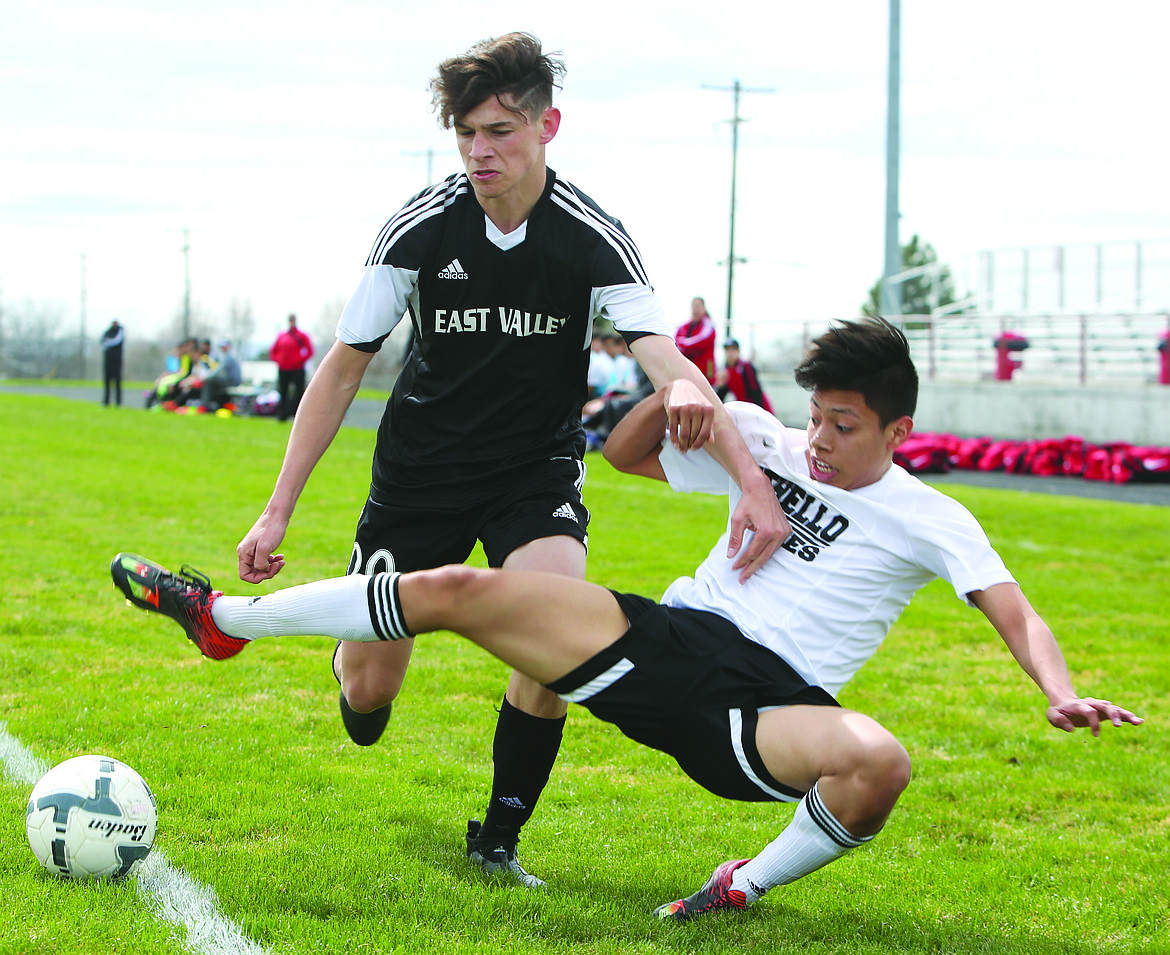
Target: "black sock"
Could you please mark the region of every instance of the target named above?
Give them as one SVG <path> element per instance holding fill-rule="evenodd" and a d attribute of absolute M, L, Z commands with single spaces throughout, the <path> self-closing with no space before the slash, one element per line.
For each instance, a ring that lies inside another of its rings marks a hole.
<path fill-rule="evenodd" d="M 541 793 L 546 785 L 558 752 L 566 718 L 550 719 L 532 716 L 511 705 L 505 698 L 499 712 L 493 747 L 493 755 L 495 768 L 491 798 L 480 833 L 481 837 L 500 837 L 503 842 L 514 842 L 518 837 L 520 829 L 530 818 Z"/>

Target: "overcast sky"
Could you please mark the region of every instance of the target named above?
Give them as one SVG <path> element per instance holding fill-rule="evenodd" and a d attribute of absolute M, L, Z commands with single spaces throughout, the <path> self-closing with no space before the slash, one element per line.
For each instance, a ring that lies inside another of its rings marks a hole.
<path fill-rule="evenodd" d="M 95 338 L 115 315 L 136 334 L 154 335 L 183 307 L 183 230 L 189 230 L 192 301 L 197 312 L 221 323 L 233 298 L 251 301 L 263 337 L 293 311 L 310 327 L 326 305 L 348 296 L 379 227 L 426 181 L 429 149 L 436 180 L 460 168 L 453 137 L 433 119 L 427 85 L 436 63 L 486 36 L 527 29 L 566 58 L 562 128 L 547 150 L 550 165 L 624 223 L 639 245 L 671 319 L 684 321 L 692 295 L 705 295 L 720 326 L 726 309 L 732 96 L 705 86 L 763 89 L 742 97 L 736 247 L 735 325 L 739 336 L 856 314 L 883 262 L 888 4 L 882 0 L 839 0 L 835 3 L 592 0 L 583 4 L 466 2 L 205 0 L 45 0 L 0 7 L 0 306 L 55 303 L 69 325 L 79 318 L 82 254 L 86 264 L 87 329 Z M 1115 0 L 1111 3 L 986 0 L 977 4 L 902 0 L 902 240 L 918 232 L 963 279 L 981 250 L 1148 241 L 1151 276 L 1170 235 L 1166 42 L 1170 18 L 1165 0 Z"/>

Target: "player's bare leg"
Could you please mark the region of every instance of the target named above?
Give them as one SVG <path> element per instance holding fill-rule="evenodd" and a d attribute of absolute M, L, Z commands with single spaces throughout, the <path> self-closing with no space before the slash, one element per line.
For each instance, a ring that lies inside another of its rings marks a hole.
<path fill-rule="evenodd" d="M 813 706 L 794 706 L 761 714 L 757 726 L 757 747 L 770 774 L 795 788 L 806 791 L 817 785 L 826 807 L 847 830 L 856 837 L 871 836 L 879 832 L 910 779 L 910 760 L 904 748 L 892 734 L 870 717 L 849 709 Z"/>
<path fill-rule="evenodd" d="M 343 721 L 352 740 L 360 745 L 371 745 L 379 739 L 389 719 L 392 703 L 400 692 L 408 668 L 414 641 L 406 639 L 401 641 L 373 643 L 340 642 L 334 653 L 332 670 L 341 687 L 340 705 Z"/>
<path fill-rule="evenodd" d="M 684 920 L 700 915 L 744 909 L 772 888 L 795 881 L 871 840 L 882 827 L 910 779 L 910 759 L 899 742 L 873 719 L 851 710 L 818 706 L 797 705 L 760 714 L 755 743 L 769 773 L 777 780 L 806 792 L 788 826 L 752 859 L 730 861 L 720 865 L 701 889 L 689 897 L 659 906 L 657 917 Z"/>

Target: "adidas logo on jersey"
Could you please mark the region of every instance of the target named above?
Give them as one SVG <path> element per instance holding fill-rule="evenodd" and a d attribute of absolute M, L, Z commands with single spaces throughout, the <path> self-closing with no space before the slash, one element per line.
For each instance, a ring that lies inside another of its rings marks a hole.
<path fill-rule="evenodd" d="M 438 273 L 437 277 L 441 279 L 466 280 L 470 277 L 464 270 L 456 257 L 451 263 Z"/>
<path fill-rule="evenodd" d="M 580 523 L 575 511 L 569 503 L 565 503 L 556 509 L 552 516 L 555 518 L 563 518 L 571 520 L 576 523 Z"/>

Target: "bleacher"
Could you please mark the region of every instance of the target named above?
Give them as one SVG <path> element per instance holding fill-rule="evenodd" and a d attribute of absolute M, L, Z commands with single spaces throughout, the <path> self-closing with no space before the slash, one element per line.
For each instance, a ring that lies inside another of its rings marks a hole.
<path fill-rule="evenodd" d="M 997 356 L 994 341 L 1003 331 L 1011 331 L 1028 339 L 1028 349 L 1013 354 L 1021 363 L 1012 380 L 1037 383 L 1096 384 L 1129 387 L 1157 382 L 1160 361 L 1157 347 L 1160 336 L 1170 328 L 1170 313 L 1154 314 L 972 315 L 904 316 L 902 320 L 920 373 L 928 380 L 976 381 L 994 378 Z"/>
<path fill-rule="evenodd" d="M 237 413 L 244 415 L 255 413 L 257 399 L 276 388 L 278 373 L 278 368 L 275 362 L 267 360 L 241 361 L 241 384 L 228 390 L 229 395 L 237 406 Z"/>

